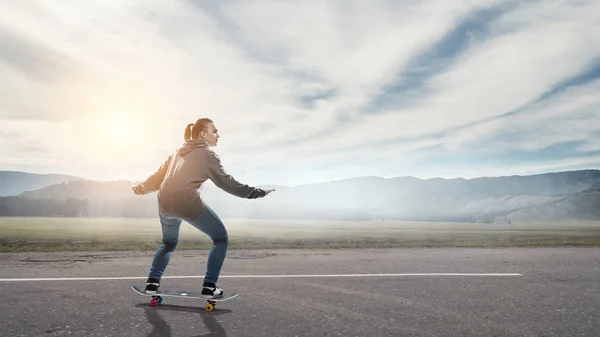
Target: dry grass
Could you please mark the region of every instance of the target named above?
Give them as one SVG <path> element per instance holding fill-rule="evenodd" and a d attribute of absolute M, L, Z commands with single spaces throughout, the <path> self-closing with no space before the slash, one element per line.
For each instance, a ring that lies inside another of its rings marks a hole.
<path fill-rule="evenodd" d="M 281 248 L 367 248 L 390 247 L 507 247 L 530 246 L 600 246 L 600 221 L 517 222 L 510 224 L 449 223 L 386 221 L 368 222 L 301 220 L 250 220 L 224 219 L 230 238 L 230 249 Z M 160 242 L 161 232 L 158 219 L 102 218 L 58 218 L 0 217 L 0 252 L 30 251 L 99 250 L 154 250 Z M 181 228 L 179 249 L 209 249 L 211 244 L 207 236 L 184 222 Z"/>

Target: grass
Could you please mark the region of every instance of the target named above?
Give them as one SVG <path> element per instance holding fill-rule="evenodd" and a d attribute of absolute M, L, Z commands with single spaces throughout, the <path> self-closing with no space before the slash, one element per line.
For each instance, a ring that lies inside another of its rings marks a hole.
<path fill-rule="evenodd" d="M 228 229 L 230 249 L 316 249 L 415 247 L 532 247 L 564 246 L 600 246 L 600 221 L 517 222 L 510 224 L 447 223 L 427 222 L 383 221 L 364 222 L 356 221 L 276 220 L 253 220 L 223 219 Z M 158 219 L 104 218 L 46 218 L 24 217 L 0 217 L 0 252 L 16 252 L 152 250 L 160 244 L 161 232 Z M 181 228 L 178 249 L 210 249 L 211 243 L 208 237 L 185 222 Z"/>

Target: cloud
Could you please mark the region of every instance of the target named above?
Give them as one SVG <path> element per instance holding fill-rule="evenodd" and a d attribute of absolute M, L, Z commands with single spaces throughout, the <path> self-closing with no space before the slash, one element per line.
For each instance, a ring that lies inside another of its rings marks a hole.
<path fill-rule="evenodd" d="M 427 88 L 421 97 L 421 103 L 407 108 L 391 109 L 361 116 L 346 128 L 341 128 L 311 141 L 306 146 L 324 143 L 343 149 L 356 146 L 362 146 L 365 142 L 380 143 L 385 140 L 399 144 L 401 149 L 412 144 L 435 139 L 446 130 L 469 125 L 503 115 L 519 109 L 549 92 L 554 92 L 565 85 L 565 79 L 586 77 L 590 67 L 599 55 L 598 44 L 590 45 L 589 37 L 600 30 L 592 15 L 579 16 L 580 11 L 597 12 L 597 7 L 587 8 L 578 5 L 568 8 L 538 2 L 527 6 L 521 6 L 516 10 L 503 12 L 496 21 L 490 21 L 488 30 L 494 33 L 463 50 L 444 71 L 428 79 Z M 552 16 L 554 20 L 543 21 L 535 20 L 535 25 L 528 23 L 528 17 L 540 11 L 546 16 Z M 468 134 L 469 128 L 460 131 Z M 415 142 L 406 142 L 407 138 Z M 440 144 L 445 139 L 439 138 Z"/>
<path fill-rule="evenodd" d="M 441 140 L 449 147 L 458 149 L 465 145 L 472 146 L 477 144 L 496 148 L 533 150 L 542 148 L 556 143 L 579 140 L 584 140 L 596 131 L 592 121 L 599 117 L 600 99 L 597 93 L 600 89 L 600 79 L 592 82 L 564 88 L 554 95 L 527 105 L 520 109 L 501 116 L 453 130 L 445 135 Z"/>
<path fill-rule="evenodd" d="M 597 119 L 600 48 L 599 5 L 591 1 L 447 1 L 359 1 L 249 2 L 141 1 L 80 3 L 57 1 L 47 3 L 12 2 L 0 4 L 0 32 L 6 47 L 0 51 L 0 115 L 0 121 L 14 136 L 2 135 L 2 169 L 35 164 L 35 154 L 41 154 L 58 171 L 97 177 L 139 177 L 152 172 L 173 149 L 181 144 L 184 125 L 201 117 L 213 117 L 223 136 L 218 150 L 231 171 L 249 180 L 290 184 L 328 179 L 341 175 L 416 175 L 424 171 L 459 175 L 473 165 L 492 170 L 482 161 L 502 152 L 506 167 L 550 167 L 556 163 L 590 163 L 600 143 L 590 121 Z M 118 117 L 131 121 L 131 136 L 120 145 L 105 132 L 107 119 Z M 542 153 L 524 158 L 522 153 Z"/>
<path fill-rule="evenodd" d="M 407 65 L 397 76 L 396 80 L 388 85 L 381 88 L 379 93 L 370 100 L 368 107 L 364 109 L 363 113 L 376 113 L 381 110 L 396 109 L 416 104 L 421 96 L 428 93 L 427 83 L 434 76 L 452 66 L 456 58 L 460 56 L 462 52 L 486 37 L 490 34 L 490 23 L 502 15 L 515 9 L 516 2 L 502 2 L 475 9 L 470 12 L 457 24 L 449 30 L 445 34 L 440 40 L 430 46 L 428 50 L 413 56 Z"/>

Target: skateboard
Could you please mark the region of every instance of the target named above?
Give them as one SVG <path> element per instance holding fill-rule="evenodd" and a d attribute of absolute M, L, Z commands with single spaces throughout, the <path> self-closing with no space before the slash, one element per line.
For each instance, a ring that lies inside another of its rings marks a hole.
<path fill-rule="evenodd" d="M 202 299 L 208 302 L 205 306 L 206 311 L 210 312 L 215 308 L 216 302 L 220 302 L 229 300 L 238 296 L 238 293 L 224 293 L 223 296 L 216 298 L 208 298 L 202 297 L 201 292 L 193 292 L 174 290 L 168 290 L 158 291 L 154 294 L 148 294 L 144 292 L 144 288 L 136 285 L 132 285 L 132 289 L 139 294 L 152 297 L 149 303 L 151 307 L 155 307 L 164 302 L 163 297 L 185 297 L 189 298 Z"/>

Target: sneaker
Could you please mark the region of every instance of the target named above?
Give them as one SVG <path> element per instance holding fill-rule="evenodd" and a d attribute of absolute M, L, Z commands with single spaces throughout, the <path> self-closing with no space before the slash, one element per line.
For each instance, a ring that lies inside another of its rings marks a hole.
<path fill-rule="evenodd" d="M 152 278 L 148 278 L 144 291 L 145 293 L 150 294 L 156 294 L 160 286 L 160 281 L 156 279 Z"/>
<path fill-rule="evenodd" d="M 223 291 L 222 289 L 217 287 L 214 283 L 204 283 L 201 295 L 205 298 L 215 298 L 222 297 L 223 295 Z"/>

